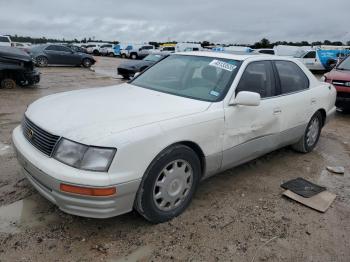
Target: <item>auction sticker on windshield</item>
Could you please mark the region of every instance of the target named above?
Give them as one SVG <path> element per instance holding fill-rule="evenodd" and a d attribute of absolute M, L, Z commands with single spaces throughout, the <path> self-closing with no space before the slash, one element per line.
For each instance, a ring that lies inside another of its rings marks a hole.
<path fill-rule="evenodd" d="M 212 66 L 225 70 L 232 72 L 237 66 L 231 64 L 226 62 L 214 59 L 214 60 L 209 63 L 210 66 Z"/>

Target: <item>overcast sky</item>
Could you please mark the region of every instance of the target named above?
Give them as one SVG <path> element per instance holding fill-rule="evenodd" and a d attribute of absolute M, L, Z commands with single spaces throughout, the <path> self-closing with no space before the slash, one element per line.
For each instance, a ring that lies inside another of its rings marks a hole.
<path fill-rule="evenodd" d="M 142 0 L 137 1 L 89 0 L 78 1 L 72 0 L 0 0 L 0 33 L 5 34 L 69 39 L 89 37 L 106 40 L 117 40 L 121 42 L 139 42 L 176 40 L 181 41 L 200 41 L 207 40 L 216 43 L 253 43 L 265 37 L 273 41 L 280 40 L 292 41 L 339 40 L 345 42 L 350 40 L 350 0 L 238 0 Z"/>

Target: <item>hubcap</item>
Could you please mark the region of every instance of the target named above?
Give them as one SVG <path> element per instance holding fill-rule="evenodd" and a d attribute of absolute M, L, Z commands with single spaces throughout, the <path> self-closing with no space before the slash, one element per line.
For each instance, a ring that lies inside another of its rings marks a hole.
<path fill-rule="evenodd" d="M 307 145 L 310 147 L 314 145 L 317 139 L 319 131 L 320 125 L 319 120 L 318 118 L 314 118 L 311 122 L 311 123 L 308 129 L 306 139 L 307 137 Z"/>
<path fill-rule="evenodd" d="M 165 168 L 160 172 L 157 178 L 153 191 L 153 199 L 156 206 L 161 210 L 165 211 L 169 211 L 174 209 L 180 205 L 186 198 L 191 189 L 193 181 L 193 171 L 190 165 L 187 161 L 179 159 L 167 164 Z"/>

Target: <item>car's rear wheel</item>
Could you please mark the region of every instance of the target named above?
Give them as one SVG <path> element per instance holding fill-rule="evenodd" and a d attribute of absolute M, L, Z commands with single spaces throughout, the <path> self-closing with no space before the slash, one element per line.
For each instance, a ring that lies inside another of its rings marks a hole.
<path fill-rule="evenodd" d="M 200 160 L 194 151 L 189 147 L 182 145 L 175 145 L 165 150 L 153 161 L 145 175 L 138 191 L 135 203 L 135 207 L 138 212 L 148 220 L 154 223 L 161 223 L 169 220 L 181 214 L 189 205 L 197 188 L 200 179 L 201 171 Z"/>
<path fill-rule="evenodd" d="M 316 145 L 319 139 L 322 127 L 322 123 L 323 121 L 322 116 L 320 112 L 316 112 L 312 117 L 307 126 L 307 127 L 303 136 L 296 144 L 292 145 L 292 148 L 298 152 L 307 153 L 312 151 Z"/>
<path fill-rule="evenodd" d="M 36 59 L 36 64 L 40 67 L 47 67 L 48 65 L 48 59 L 44 56 L 38 56 Z"/>
<path fill-rule="evenodd" d="M 109 57 L 114 57 L 114 53 L 111 52 L 109 53 L 108 54 Z"/>
<path fill-rule="evenodd" d="M 130 58 L 135 60 L 135 59 L 139 58 L 138 57 L 136 53 L 132 53 L 130 56 Z"/>
<path fill-rule="evenodd" d="M 92 62 L 91 59 L 87 58 L 83 59 L 82 63 L 83 67 L 88 68 L 90 68 L 92 66 Z"/>
<path fill-rule="evenodd" d="M 16 81 L 10 78 L 6 78 L 2 80 L 1 83 L 1 88 L 8 89 L 12 89 L 16 87 Z"/>
<path fill-rule="evenodd" d="M 121 54 L 121 58 L 126 58 L 126 54 Z"/>

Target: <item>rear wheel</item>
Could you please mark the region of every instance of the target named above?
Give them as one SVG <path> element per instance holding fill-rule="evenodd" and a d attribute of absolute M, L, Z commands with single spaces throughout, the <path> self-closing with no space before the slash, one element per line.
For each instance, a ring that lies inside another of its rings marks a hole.
<path fill-rule="evenodd" d="M 44 56 L 40 56 L 36 58 L 36 64 L 40 67 L 44 67 L 48 66 L 48 59 Z"/>
<path fill-rule="evenodd" d="M 6 78 L 2 80 L 1 83 L 1 88 L 8 89 L 12 89 L 16 87 L 16 83 L 15 80 L 14 80 L 10 78 Z"/>
<path fill-rule="evenodd" d="M 130 55 L 131 59 L 135 59 L 134 60 L 138 58 L 137 54 L 135 53 L 133 53 Z"/>
<path fill-rule="evenodd" d="M 111 52 L 109 53 L 108 54 L 109 57 L 114 57 L 114 53 Z"/>
<path fill-rule="evenodd" d="M 322 127 L 322 123 L 323 121 L 322 116 L 320 112 L 316 112 L 312 117 L 309 123 L 308 123 L 307 127 L 303 136 L 296 144 L 292 145 L 292 148 L 298 152 L 307 153 L 312 151 L 316 145 L 319 139 Z"/>
<path fill-rule="evenodd" d="M 135 209 L 148 220 L 154 223 L 161 223 L 169 220 L 181 214 L 189 205 L 197 188 L 200 178 L 201 170 L 199 158 L 191 148 L 183 145 L 175 145 L 163 151 L 152 163 L 147 171 L 138 191 L 135 202 Z"/>
<path fill-rule="evenodd" d="M 88 68 L 90 68 L 92 66 L 92 62 L 91 59 L 87 58 L 83 59 L 82 63 L 83 67 Z"/>
<path fill-rule="evenodd" d="M 126 54 L 121 54 L 121 58 L 126 58 Z"/>

